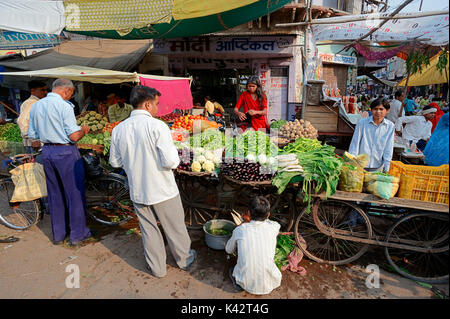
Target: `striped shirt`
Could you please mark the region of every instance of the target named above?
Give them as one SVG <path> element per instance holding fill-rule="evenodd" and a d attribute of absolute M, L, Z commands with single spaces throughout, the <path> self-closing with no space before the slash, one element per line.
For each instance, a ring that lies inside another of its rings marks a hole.
<path fill-rule="evenodd" d="M 227 254 L 232 254 L 237 248 L 238 254 L 237 264 L 234 269 L 233 274 L 237 284 L 250 293 L 258 295 L 263 294 L 268 294 L 274 289 L 280 286 L 282 276 L 274 261 L 277 238 L 280 227 L 279 223 L 269 220 L 263 221 L 251 221 L 248 223 L 244 223 L 234 229 L 232 236 L 227 243 L 226 250 Z"/>

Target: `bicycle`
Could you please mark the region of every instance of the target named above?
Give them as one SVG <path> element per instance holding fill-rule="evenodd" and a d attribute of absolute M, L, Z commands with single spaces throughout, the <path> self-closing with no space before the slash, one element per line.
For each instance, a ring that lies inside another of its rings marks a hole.
<path fill-rule="evenodd" d="M 85 182 L 87 214 L 96 221 L 106 225 L 113 226 L 126 222 L 135 217 L 129 195 L 129 189 L 126 177 L 122 175 L 110 171 L 103 167 L 100 175 L 92 176 L 86 175 Z M 42 199 L 24 202 L 14 203 L 10 203 L 14 190 L 14 184 L 10 176 L 0 179 L 0 221 L 8 227 L 18 230 L 25 230 L 39 222 L 43 217 L 44 204 Z M 36 154 L 20 154 L 7 159 L 8 165 L 14 168 L 25 163 L 33 162 Z"/>

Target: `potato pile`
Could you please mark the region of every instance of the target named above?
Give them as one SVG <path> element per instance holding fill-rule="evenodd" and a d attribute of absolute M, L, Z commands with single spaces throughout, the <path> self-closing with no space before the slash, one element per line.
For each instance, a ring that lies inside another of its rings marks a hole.
<path fill-rule="evenodd" d="M 108 119 L 97 113 L 93 111 L 91 111 L 82 116 L 80 116 L 77 120 L 77 125 L 81 125 L 79 126 L 85 125 L 89 126 L 91 131 L 98 131 L 103 129 L 108 123 Z"/>
<path fill-rule="evenodd" d="M 285 125 L 280 128 L 279 133 L 280 136 L 289 140 L 294 140 L 298 139 L 302 137 L 314 139 L 317 139 L 318 135 L 318 131 L 313 127 L 309 121 L 300 120 L 296 119 L 295 121 L 286 123 Z"/>

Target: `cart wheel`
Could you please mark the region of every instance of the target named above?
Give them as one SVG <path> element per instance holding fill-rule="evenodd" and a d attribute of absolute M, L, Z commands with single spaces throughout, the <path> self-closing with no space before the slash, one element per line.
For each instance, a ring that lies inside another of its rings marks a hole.
<path fill-rule="evenodd" d="M 209 220 L 217 218 L 219 212 L 209 208 L 217 208 L 217 198 L 215 188 L 208 187 L 204 184 L 199 182 L 196 177 L 188 176 L 178 176 L 177 179 L 178 186 L 185 214 L 185 223 L 187 228 L 194 230 L 202 229 L 203 225 Z"/>
<path fill-rule="evenodd" d="M 270 219 L 274 220 L 280 224 L 281 226 L 280 230 L 283 232 L 289 232 L 294 224 L 296 210 L 296 206 L 295 201 L 296 195 L 286 191 L 280 195 L 272 193 L 265 196 L 269 201 L 271 206 L 270 213 Z"/>
<path fill-rule="evenodd" d="M 405 277 L 417 281 L 432 283 L 441 283 L 448 282 L 449 278 L 449 264 L 448 260 L 449 254 L 449 219 L 448 215 L 433 213 L 413 213 L 406 216 L 396 222 L 389 230 L 386 235 L 385 242 L 407 242 L 417 247 L 435 249 L 442 248 L 440 252 L 432 253 L 420 252 L 403 249 L 385 247 L 385 254 L 388 261 L 393 268 L 399 273 Z"/>
<path fill-rule="evenodd" d="M 357 206 L 343 201 L 329 200 L 324 201 L 316 200 L 309 214 L 308 215 L 306 206 L 296 220 L 294 232 L 297 244 L 307 257 L 317 262 L 338 265 L 349 263 L 357 259 L 367 251 L 369 245 L 359 242 L 357 238 L 366 239 L 372 238 L 372 228 L 368 216 Z M 321 232 L 317 227 L 314 221 L 314 215 L 316 215 L 319 221 L 325 226 L 331 228 L 334 232 L 346 235 L 353 238 L 350 240 L 338 239 Z"/>

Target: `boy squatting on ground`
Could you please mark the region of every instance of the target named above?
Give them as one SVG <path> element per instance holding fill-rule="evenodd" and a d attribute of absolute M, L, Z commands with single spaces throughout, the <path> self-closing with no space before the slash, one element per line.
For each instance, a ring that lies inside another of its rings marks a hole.
<path fill-rule="evenodd" d="M 256 196 L 251 201 L 248 213 L 250 217 L 243 216 L 247 221 L 234 229 L 232 236 L 227 243 L 225 249 L 228 254 L 233 254 L 237 248 L 238 256 L 236 266 L 230 269 L 230 276 L 233 283 L 237 289 L 241 288 L 250 293 L 257 295 L 268 294 L 274 289 L 280 286 L 282 276 L 274 261 L 277 236 L 281 226 L 276 222 L 269 220 L 270 212 L 270 204 L 267 199 L 261 196 Z"/>

